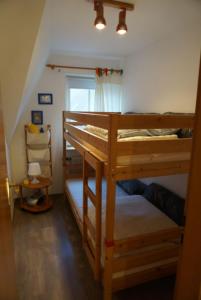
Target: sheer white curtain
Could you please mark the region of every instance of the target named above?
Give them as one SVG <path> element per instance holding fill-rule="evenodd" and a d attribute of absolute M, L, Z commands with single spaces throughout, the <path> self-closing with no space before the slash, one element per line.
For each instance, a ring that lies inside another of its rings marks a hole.
<path fill-rule="evenodd" d="M 102 74 L 102 76 L 97 76 L 96 79 L 95 102 L 95 111 L 121 112 L 122 90 L 122 75 L 118 73 L 113 73 L 111 74 Z"/>

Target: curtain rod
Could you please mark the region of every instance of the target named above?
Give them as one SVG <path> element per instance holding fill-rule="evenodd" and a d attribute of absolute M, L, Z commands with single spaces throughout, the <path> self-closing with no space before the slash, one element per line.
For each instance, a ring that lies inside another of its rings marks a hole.
<path fill-rule="evenodd" d="M 101 68 L 87 67 L 83 67 L 69 66 L 59 65 L 51 64 L 47 64 L 46 67 L 48 67 L 52 69 L 53 71 L 55 68 L 62 69 L 60 68 L 71 69 L 86 70 L 98 71 L 96 70 L 99 69 L 103 69 L 101 70 L 108 69 L 106 70 L 116 72 L 118 73 L 122 73 L 122 70 L 120 69 L 103 68 Z"/>

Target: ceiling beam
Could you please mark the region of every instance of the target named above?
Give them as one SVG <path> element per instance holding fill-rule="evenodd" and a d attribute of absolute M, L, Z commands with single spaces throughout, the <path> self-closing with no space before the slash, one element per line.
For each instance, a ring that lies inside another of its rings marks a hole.
<path fill-rule="evenodd" d="M 119 9 L 127 9 L 125 10 L 130 11 L 134 10 L 134 4 L 121 1 L 111 0 L 101 0 L 104 5 L 107 6 Z M 86 0 L 89 2 L 93 2 L 94 4 L 94 0 Z"/>

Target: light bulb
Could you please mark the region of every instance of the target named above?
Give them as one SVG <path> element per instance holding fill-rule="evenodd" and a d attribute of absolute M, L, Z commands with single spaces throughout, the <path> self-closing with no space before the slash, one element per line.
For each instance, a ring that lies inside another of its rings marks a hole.
<path fill-rule="evenodd" d="M 98 30 L 102 30 L 106 27 L 105 24 L 101 23 L 97 23 L 95 26 Z"/>
<path fill-rule="evenodd" d="M 128 32 L 124 29 L 121 29 L 116 32 L 120 35 L 123 35 L 127 33 Z"/>

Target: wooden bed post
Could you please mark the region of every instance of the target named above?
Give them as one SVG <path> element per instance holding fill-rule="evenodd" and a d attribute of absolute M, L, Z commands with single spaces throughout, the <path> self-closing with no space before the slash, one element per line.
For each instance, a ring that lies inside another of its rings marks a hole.
<path fill-rule="evenodd" d="M 65 117 L 65 111 L 63 111 L 62 118 L 63 123 L 62 126 L 62 131 L 63 147 L 63 155 L 62 159 L 63 173 L 63 184 L 64 190 L 65 192 L 65 188 L 66 174 L 66 149 L 67 151 L 66 146 L 66 141 L 64 137 L 65 127 L 64 129 Z M 64 194 L 65 196 L 65 193 Z"/>
<path fill-rule="evenodd" d="M 115 212 L 115 191 L 116 183 L 112 177 L 113 169 L 116 165 L 116 161 L 117 127 L 117 115 L 110 115 L 110 124 L 108 132 L 108 153 L 107 180 L 107 197 L 106 202 L 105 237 L 105 247 L 104 270 L 104 300 L 108 300 L 112 299 L 112 261 L 114 249 L 114 234 Z"/>
<path fill-rule="evenodd" d="M 187 207 L 186 224 L 184 234 L 184 241 L 178 268 L 175 295 L 174 300 L 196 300 L 201 299 L 201 242 L 200 238 L 201 222 L 201 187 L 200 183 L 201 173 L 201 130 L 200 132 L 201 124 L 201 62 L 199 74 L 198 85 L 196 112 L 195 129 L 194 131 L 192 155 L 191 166 L 188 189 L 188 198 Z"/>

